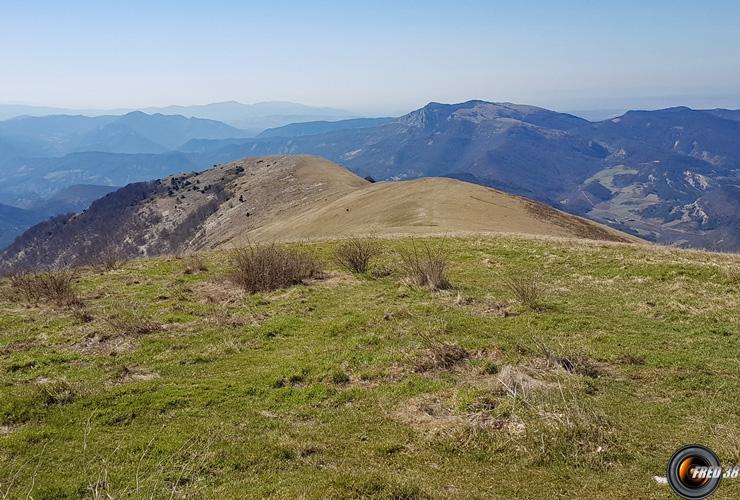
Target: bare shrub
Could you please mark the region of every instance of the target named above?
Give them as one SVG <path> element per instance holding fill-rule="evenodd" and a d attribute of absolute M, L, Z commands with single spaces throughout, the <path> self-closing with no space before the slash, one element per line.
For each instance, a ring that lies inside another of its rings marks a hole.
<path fill-rule="evenodd" d="M 132 307 L 128 309 L 120 311 L 114 315 L 107 318 L 106 321 L 117 334 L 134 337 L 148 334 L 161 330 L 162 326 L 143 315 L 138 309 Z"/>
<path fill-rule="evenodd" d="M 200 255 L 194 254 L 184 258 L 184 262 L 185 268 L 183 272 L 185 274 L 194 274 L 198 272 L 204 272 L 208 271 L 208 267 L 206 263 Z"/>
<path fill-rule="evenodd" d="M 505 285 L 515 296 L 520 303 L 533 310 L 540 310 L 544 307 L 542 302 L 544 295 L 544 290 L 538 281 L 533 277 L 510 277 L 504 281 Z"/>
<path fill-rule="evenodd" d="M 251 245 L 232 251 L 230 258 L 231 270 L 229 274 L 230 280 L 250 293 L 274 290 L 300 284 L 307 279 L 321 276 L 322 272 L 319 263 L 310 255 L 304 252 L 287 249 L 273 243 L 269 245 Z"/>
<path fill-rule="evenodd" d="M 29 273 L 23 272 L 11 276 L 11 287 L 26 301 L 30 303 L 37 303 L 41 301 L 49 302 L 60 307 L 82 307 L 83 303 L 74 290 L 73 283 L 76 277 L 75 271 L 68 269 L 52 270 L 39 273 Z"/>
<path fill-rule="evenodd" d="M 454 343 L 442 341 L 430 335 L 423 335 L 424 342 L 427 346 L 427 350 L 416 362 L 415 371 L 420 372 L 435 370 L 446 370 L 451 368 L 470 357 L 470 352 L 464 348 Z"/>
<path fill-rule="evenodd" d="M 339 244 L 334 253 L 334 257 L 338 264 L 350 272 L 359 273 L 367 273 L 371 260 L 381 254 L 381 248 L 378 242 L 371 238 L 352 238 Z"/>
<path fill-rule="evenodd" d="M 417 286 L 430 288 L 432 290 L 443 290 L 453 287 L 447 275 L 447 271 L 449 266 L 449 258 L 438 248 L 432 248 L 428 243 L 424 243 L 421 249 L 418 248 L 415 241 L 412 241 L 412 248 L 409 250 L 401 251 L 400 253 L 402 264 L 402 268 L 407 279 L 413 284 Z"/>
<path fill-rule="evenodd" d="M 99 255 L 97 261 L 98 265 L 105 271 L 111 271 L 117 269 L 124 262 L 123 252 L 118 248 L 112 245 L 109 245 L 102 250 Z"/>

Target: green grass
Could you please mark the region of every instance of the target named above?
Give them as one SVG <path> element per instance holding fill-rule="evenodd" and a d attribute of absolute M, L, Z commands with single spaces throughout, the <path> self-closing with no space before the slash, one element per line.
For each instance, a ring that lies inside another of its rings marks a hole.
<path fill-rule="evenodd" d="M 668 486 L 655 484 L 672 452 L 683 443 L 700 442 L 712 447 L 727 464 L 740 462 L 740 285 L 735 278 L 739 257 L 643 247 L 504 238 L 429 239 L 449 256 L 452 291 L 436 292 L 406 286 L 397 271 L 382 277 L 346 274 L 333 264 L 333 242 L 303 245 L 325 263 L 329 279 L 274 292 L 248 295 L 223 282 L 226 258 L 221 252 L 203 255 L 208 270 L 184 274 L 186 263 L 174 258 L 133 261 L 113 271 L 82 270 L 75 286 L 93 319 L 50 305 L 27 305 L 14 296 L 7 280 L 0 282 L 0 494 L 8 498 L 121 497 L 210 497 L 553 498 L 670 498 Z M 463 347 L 469 355 L 448 369 L 418 369 L 431 340 Z M 516 302 L 507 279 L 534 275 L 544 290 L 543 306 L 535 310 Z M 383 241 L 384 254 L 374 266 L 399 270 L 398 250 L 410 246 L 409 241 Z M 123 334 L 114 325 L 132 316 L 160 327 L 146 334 Z M 740 497 L 740 480 L 724 480 L 717 498 Z M 568 371 L 556 361 L 564 357 L 577 365 Z M 517 386 L 516 397 L 505 389 Z"/>

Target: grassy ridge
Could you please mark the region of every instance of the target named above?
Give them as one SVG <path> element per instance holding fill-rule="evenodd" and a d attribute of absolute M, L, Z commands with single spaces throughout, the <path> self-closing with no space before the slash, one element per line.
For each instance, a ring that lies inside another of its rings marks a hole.
<path fill-rule="evenodd" d="M 187 262 L 176 258 L 133 261 L 111 272 L 82 271 L 75 285 L 87 311 L 19 302 L 6 279 L 0 286 L 0 494 L 40 498 L 89 496 L 140 497 L 351 496 L 410 498 L 445 497 L 668 497 L 668 486 L 655 484 L 673 450 L 688 441 L 708 444 L 728 463 L 740 463 L 740 415 L 736 407 L 740 384 L 740 286 L 737 256 L 619 245 L 505 238 L 428 239 L 450 257 L 451 291 L 434 292 L 402 284 L 398 251 L 411 243 L 401 240 L 383 242 L 384 253 L 367 275 L 351 275 L 335 267 L 331 254 L 338 243 L 317 243 L 304 246 L 326 264 L 330 278 L 276 292 L 247 295 L 221 279 L 227 274 L 224 253 L 203 255 L 206 270 L 187 269 Z M 529 308 L 516 301 L 508 280 L 533 274 L 544 291 L 541 308 Z M 443 346 L 460 347 L 465 353 L 446 367 L 428 363 Z M 724 480 L 717 497 L 740 496 L 740 481 Z"/>

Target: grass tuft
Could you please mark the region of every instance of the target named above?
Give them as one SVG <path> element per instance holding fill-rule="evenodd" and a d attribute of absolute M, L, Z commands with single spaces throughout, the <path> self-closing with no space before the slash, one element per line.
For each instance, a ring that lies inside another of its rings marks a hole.
<path fill-rule="evenodd" d="M 545 307 L 542 302 L 544 295 L 544 290 L 538 281 L 533 277 L 510 277 L 504 281 L 506 286 L 515 296 L 520 303 L 526 307 L 533 310 L 541 310 Z"/>
<path fill-rule="evenodd" d="M 163 327 L 158 323 L 154 322 L 142 314 L 139 309 L 132 307 L 121 311 L 106 319 L 107 322 L 115 332 L 117 334 L 132 337 L 141 336 L 159 331 Z"/>
<path fill-rule="evenodd" d="M 448 277 L 449 259 L 440 248 L 434 248 L 425 241 L 421 249 L 418 248 L 416 242 L 412 240 L 412 246 L 410 250 L 407 249 L 400 252 L 402 264 L 402 269 L 406 277 L 407 281 L 414 285 L 428 288 L 432 290 L 443 290 L 452 288 L 452 284 Z"/>

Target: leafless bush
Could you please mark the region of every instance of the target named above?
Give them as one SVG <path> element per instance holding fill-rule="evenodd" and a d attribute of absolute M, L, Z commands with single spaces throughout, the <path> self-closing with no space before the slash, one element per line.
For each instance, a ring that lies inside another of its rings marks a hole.
<path fill-rule="evenodd" d="M 184 266 L 185 264 L 184 274 L 193 274 L 197 272 L 203 272 L 208 271 L 208 267 L 206 263 L 200 255 L 194 254 L 184 258 Z"/>
<path fill-rule="evenodd" d="M 46 301 L 60 307 L 82 307 L 83 303 L 74 291 L 73 283 L 76 276 L 75 272 L 69 269 L 51 270 L 39 273 L 31 273 L 23 272 L 11 276 L 11 288 L 29 303 L 37 303 L 41 301 Z"/>
<path fill-rule="evenodd" d="M 280 289 L 302 283 L 306 279 L 320 276 L 322 272 L 319 263 L 310 255 L 304 252 L 287 249 L 273 243 L 269 245 L 251 245 L 233 251 L 230 257 L 231 270 L 229 276 L 234 283 L 250 293 Z"/>
<path fill-rule="evenodd" d="M 112 245 L 109 245 L 102 250 L 99 255 L 97 260 L 100 267 L 106 271 L 111 271 L 117 269 L 121 265 L 124 260 L 123 254 L 120 249 Z"/>
<path fill-rule="evenodd" d="M 367 273 L 371 260 L 376 257 L 381 253 L 381 248 L 378 242 L 371 238 L 352 238 L 339 244 L 334 253 L 334 257 L 338 264 L 350 272 L 361 273 Z"/>
<path fill-rule="evenodd" d="M 449 266 L 449 258 L 438 248 L 432 248 L 428 243 L 424 243 L 421 249 L 418 248 L 415 241 L 412 241 L 412 248 L 400 252 L 403 271 L 409 281 L 416 286 L 427 287 L 433 290 L 439 290 L 448 289 L 452 287 L 451 283 L 447 276 L 447 270 Z"/>
<path fill-rule="evenodd" d="M 543 308 L 542 300 L 544 296 L 544 291 L 539 282 L 533 277 L 512 277 L 505 280 L 504 282 L 507 287 L 515 296 L 520 303 L 529 308 L 535 310 L 539 310 Z"/>

